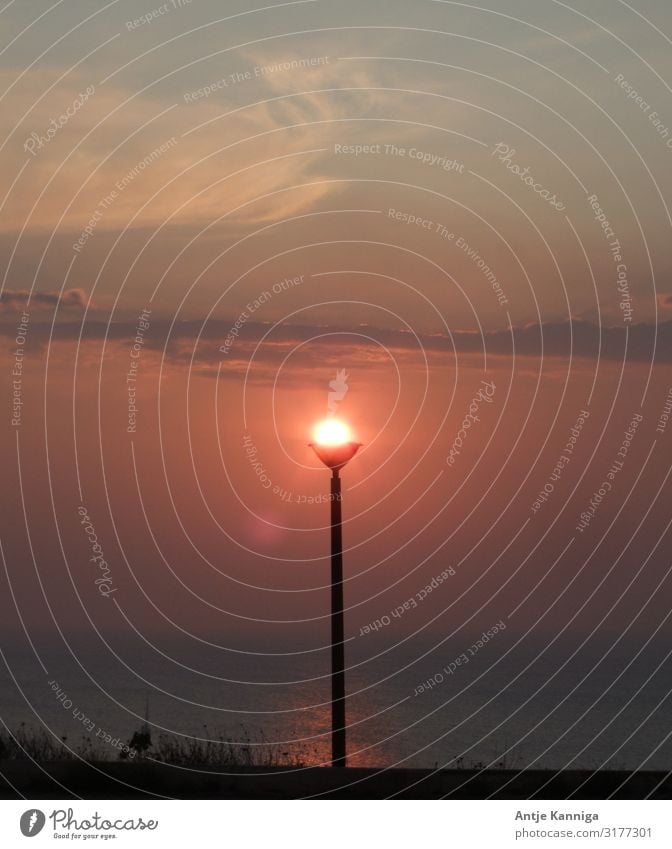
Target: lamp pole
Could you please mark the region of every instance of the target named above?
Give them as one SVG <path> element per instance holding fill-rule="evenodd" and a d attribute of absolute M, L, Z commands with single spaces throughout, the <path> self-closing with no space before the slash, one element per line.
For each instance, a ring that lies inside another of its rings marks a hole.
<path fill-rule="evenodd" d="M 346 767 L 345 690 L 345 672 L 343 590 L 342 525 L 341 496 L 341 480 L 338 468 L 333 468 L 331 480 L 331 631 L 332 689 L 332 767 Z"/>
<path fill-rule="evenodd" d="M 346 767 L 345 665 L 344 632 L 343 558 L 342 545 L 342 500 L 340 471 L 358 451 L 362 444 L 348 441 L 334 443 L 330 441 L 323 443 L 319 441 L 310 445 L 324 465 L 331 469 L 331 569 L 331 656 L 332 754 L 331 763 L 332 767 Z"/>

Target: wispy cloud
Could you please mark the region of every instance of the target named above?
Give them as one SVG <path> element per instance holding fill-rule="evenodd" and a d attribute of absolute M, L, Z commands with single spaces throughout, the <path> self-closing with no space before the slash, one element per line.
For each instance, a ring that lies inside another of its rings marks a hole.
<path fill-rule="evenodd" d="M 89 304 L 89 298 L 83 289 L 71 288 L 60 293 L 56 292 L 36 291 L 31 294 L 28 289 L 16 290 L 4 290 L 0 295 L 0 311 L 5 312 L 9 311 L 14 312 L 24 308 L 51 309 L 55 307 L 66 309 L 73 309 L 84 310 Z"/>
<path fill-rule="evenodd" d="M 384 366 L 393 357 L 408 367 L 424 367 L 425 356 L 433 367 L 453 365 L 455 356 L 481 356 L 485 348 L 488 357 L 515 356 L 519 358 L 569 358 L 616 361 L 650 362 L 655 353 L 655 363 L 672 363 L 672 320 L 655 325 L 646 323 L 605 327 L 581 320 L 549 322 L 480 334 L 470 330 L 455 330 L 450 334 L 421 334 L 367 325 L 318 327 L 305 325 L 279 325 L 251 322 L 244 326 L 234 344 L 223 354 L 221 348 L 231 328 L 230 320 L 171 322 L 167 319 L 154 319 L 145 338 L 145 349 L 163 357 L 169 365 L 180 367 L 191 365 L 203 374 L 236 377 L 247 372 L 251 359 L 250 377 L 265 380 L 291 352 L 293 368 L 297 370 L 342 366 L 344 341 L 347 345 L 349 366 Z M 136 334 L 136 321 L 106 322 L 95 320 L 86 322 L 64 321 L 55 323 L 37 322 L 31 325 L 30 340 L 34 348 L 80 341 L 94 345 L 106 339 L 113 354 L 120 344 L 129 344 Z M 15 333 L 14 324 L 0 321 L 0 334 L 10 339 Z"/>

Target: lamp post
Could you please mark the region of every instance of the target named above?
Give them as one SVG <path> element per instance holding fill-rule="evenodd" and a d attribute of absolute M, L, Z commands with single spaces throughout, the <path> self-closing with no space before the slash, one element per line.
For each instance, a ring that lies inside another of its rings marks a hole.
<path fill-rule="evenodd" d="M 310 444 L 321 462 L 332 470 L 331 483 L 331 636 L 332 732 L 332 767 L 346 767 L 345 667 L 344 646 L 343 581 L 341 487 L 340 471 L 356 454 L 362 444 L 351 441 L 348 427 L 337 419 L 328 419 L 316 428 L 314 442 Z"/>

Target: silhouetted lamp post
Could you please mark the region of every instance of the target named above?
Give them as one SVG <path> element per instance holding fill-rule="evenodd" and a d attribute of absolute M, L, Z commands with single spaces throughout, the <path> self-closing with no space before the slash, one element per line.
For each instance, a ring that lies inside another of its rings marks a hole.
<path fill-rule="evenodd" d="M 329 418 L 315 428 L 315 441 L 309 444 L 323 464 L 332 470 L 331 483 L 331 652 L 332 666 L 332 767 L 346 767 L 345 671 L 344 652 L 343 575 L 342 540 L 341 486 L 340 471 L 356 454 L 362 444 L 351 441 L 349 427 L 337 419 Z"/>

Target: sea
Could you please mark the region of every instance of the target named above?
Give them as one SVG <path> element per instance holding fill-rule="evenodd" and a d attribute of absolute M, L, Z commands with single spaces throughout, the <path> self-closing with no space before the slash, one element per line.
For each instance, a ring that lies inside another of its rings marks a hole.
<path fill-rule="evenodd" d="M 353 645 L 347 649 L 347 759 L 351 766 L 549 768 L 669 769 L 672 764 L 671 667 L 667 645 L 630 646 L 590 645 L 577 651 L 580 641 L 549 648 L 547 642 L 514 651 L 501 640 L 457 655 L 437 646 L 435 641 L 394 646 L 367 644 L 365 653 Z M 147 722 L 153 739 L 226 739 L 259 753 L 273 751 L 282 759 L 309 764 L 329 763 L 331 716 L 329 651 L 282 653 L 217 651 L 191 646 L 100 649 L 100 645 L 41 646 L 35 653 L 27 644 L 4 640 L 0 665 L 0 717 L 7 731 L 40 728 L 74 748 L 89 735 L 107 758 L 117 758 L 121 747 Z"/>

